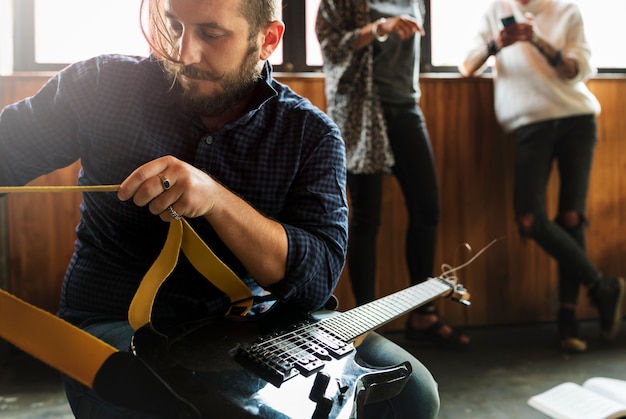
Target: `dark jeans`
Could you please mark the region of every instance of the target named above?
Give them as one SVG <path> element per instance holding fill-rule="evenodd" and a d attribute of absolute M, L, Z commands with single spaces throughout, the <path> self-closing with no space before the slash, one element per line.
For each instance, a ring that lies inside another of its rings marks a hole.
<path fill-rule="evenodd" d="M 514 200 L 516 215 L 532 214 L 535 218 L 534 226 L 528 234 L 534 240 L 549 254 L 557 260 L 559 268 L 559 297 L 561 303 L 576 305 L 580 284 L 588 285 L 597 280 L 599 273 L 586 256 L 585 249 L 586 204 L 593 153 L 597 138 L 595 117 L 590 115 L 580 116 L 550 120 L 532 124 L 517 129 L 514 134 L 516 143 L 515 156 L 515 177 Z M 546 207 L 546 189 L 553 164 L 556 160 L 560 184 L 559 190 L 558 213 L 573 211 L 580 214 L 582 222 L 574 228 L 567 228 L 548 218 Z"/>
<path fill-rule="evenodd" d="M 385 367 L 399 364 L 407 360 L 411 362 L 413 371 L 406 385 L 400 394 L 391 399 L 367 405 L 365 414 L 359 417 L 375 419 L 418 419 L 422 418 L 427 419 L 436 418 L 440 404 L 437 384 L 428 369 L 409 353 L 391 341 L 375 333 L 370 333 L 364 341 L 358 348 L 358 356 L 370 365 Z M 152 419 L 152 416 L 121 408 L 105 401 L 87 387 L 68 377 L 64 376 L 64 380 L 67 398 L 75 416 L 79 419 Z M 134 332 L 127 322 L 113 322 L 101 321 L 86 328 L 87 331 L 123 351 L 128 350 L 130 341 Z"/>
<path fill-rule="evenodd" d="M 406 234 L 405 251 L 411 284 L 419 283 L 433 275 L 434 254 L 436 229 L 440 214 L 438 185 L 431 144 L 421 109 L 415 105 L 401 105 L 383 104 L 388 130 L 388 134 L 395 161 L 393 172 L 399 184 L 403 194 L 408 213 L 408 226 Z M 351 202 L 351 211 L 348 252 L 348 265 L 353 291 L 357 304 L 361 305 L 375 299 L 376 263 L 376 239 L 380 224 L 383 173 L 363 175 L 348 173 L 348 186 Z"/>

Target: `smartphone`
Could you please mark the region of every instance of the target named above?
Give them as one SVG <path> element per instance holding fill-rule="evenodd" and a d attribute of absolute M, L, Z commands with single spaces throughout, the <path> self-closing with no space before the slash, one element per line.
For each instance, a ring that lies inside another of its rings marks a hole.
<path fill-rule="evenodd" d="M 513 24 L 516 23 L 514 16 L 509 16 L 501 19 L 502 24 L 505 26 L 505 27 Z"/>

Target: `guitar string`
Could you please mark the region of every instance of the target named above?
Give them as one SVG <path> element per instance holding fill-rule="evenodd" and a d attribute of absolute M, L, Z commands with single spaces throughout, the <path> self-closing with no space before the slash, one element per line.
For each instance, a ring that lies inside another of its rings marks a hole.
<path fill-rule="evenodd" d="M 274 356 L 281 352 L 285 352 L 291 357 L 297 361 L 302 354 L 311 355 L 310 348 L 303 347 L 302 344 L 297 342 L 299 334 L 311 334 L 312 331 L 326 325 L 326 323 L 331 323 L 332 318 L 327 318 L 312 324 L 308 324 L 303 327 L 297 328 L 293 331 L 256 344 L 262 349 L 265 345 L 269 351 L 264 353 Z M 493 240 L 485 246 L 467 261 L 455 267 L 448 264 L 442 264 L 442 273 L 439 278 L 451 284 L 454 288 L 458 283 L 458 277 L 452 274 L 466 267 L 470 264 L 503 237 L 500 237 Z M 350 344 L 349 339 L 342 338 L 340 333 L 323 329 L 325 333 L 345 344 Z M 343 314 L 353 314 L 353 317 L 360 318 L 361 305 Z M 279 339 L 285 340 L 293 346 L 286 351 L 278 345 Z M 412 302 L 409 300 L 406 307 L 411 307 Z M 390 295 L 382 299 L 392 297 L 396 294 Z M 405 294 L 397 294 L 401 298 Z M 339 323 L 333 326 L 341 326 Z M 269 346 L 275 346 L 274 350 Z M 382 300 L 381 298 L 372 303 Z M 367 307 L 372 307 L 371 303 Z M 367 328 L 363 333 L 367 332 Z M 401 309 L 400 313 L 404 312 Z"/>
<path fill-rule="evenodd" d="M 320 325 L 325 326 L 329 323 L 338 323 L 333 322 L 334 318 L 328 318 L 315 323 L 306 325 L 288 333 L 269 339 L 258 344 L 260 346 L 269 346 L 274 345 L 276 340 L 281 339 L 286 340 L 303 333 L 307 333 L 319 327 Z M 391 299 L 396 300 L 396 307 L 399 303 L 403 303 L 402 308 L 394 312 L 395 315 L 399 314 L 410 309 L 414 304 L 415 299 L 418 295 L 409 296 L 403 292 L 397 295 L 393 294 L 382 299 L 373 302 L 374 305 L 382 305 L 382 300 Z M 362 318 L 361 312 L 366 310 L 361 306 L 343 313 L 349 317 L 353 317 Z M 346 343 L 349 339 L 340 337 L 341 333 L 330 331 L 326 327 L 325 332 L 338 339 L 332 335 L 336 335 L 341 339 L 345 339 L 341 342 Z M 433 298 L 443 292 L 439 290 L 428 297 Z M 418 288 L 415 288 L 413 294 L 418 294 L 422 291 Z M 354 331 L 346 331 L 346 334 L 355 335 Z M 366 308 L 371 308 L 372 304 L 368 304 Z M 448 290 L 450 286 L 446 285 L 445 290 Z M 370 329 L 365 328 L 363 333 Z M 404 298 L 405 302 L 398 300 Z M 362 334 L 359 331 L 356 336 Z M 270 350 L 269 354 L 274 353 Z M 428 300 L 427 297 L 423 299 Z"/>
<path fill-rule="evenodd" d="M 480 250 L 475 255 L 465 262 L 453 268 L 451 265 L 443 263 L 441 267 L 442 271 L 441 277 L 449 280 L 456 285 L 458 281 L 458 277 L 455 275 L 450 275 L 455 272 L 460 270 L 466 267 L 470 264 L 476 259 L 483 253 L 497 242 L 503 239 L 505 237 L 501 237 L 494 239 Z"/>
<path fill-rule="evenodd" d="M 323 352 L 305 344 L 302 339 L 309 336 L 319 341 L 325 341 L 313 332 L 317 330 L 326 334 L 338 343 L 345 345 L 350 344 L 350 339 L 343 337 L 336 330 L 330 331 L 327 323 L 334 323 L 335 329 L 342 325 L 332 317 L 314 323 L 305 325 L 287 333 L 256 344 L 265 356 L 276 356 L 281 359 L 280 354 L 287 355 L 297 362 L 305 358 L 309 358 L 315 354 L 326 355 L 328 351 L 322 347 L 318 346 Z M 415 298 L 420 295 L 409 296 L 405 293 L 396 293 L 367 305 L 368 310 L 373 304 L 381 306 L 383 299 L 394 299 L 397 307 L 402 302 L 401 309 L 396 309 L 392 314 L 399 315 L 414 306 Z M 361 313 L 366 310 L 361 306 L 342 314 L 349 316 L 353 324 L 359 319 L 367 322 L 367 318 L 371 318 L 371 313 L 364 317 Z M 370 324 L 364 324 L 361 320 L 359 324 L 364 331 L 356 333 L 356 337 L 372 329 Z M 449 283 L 444 290 L 439 290 L 423 300 L 433 299 L 450 288 Z M 426 294 L 419 288 L 414 288 L 412 294 Z M 346 330 L 346 334 L 351 336 L 355 335 L 354 331 Z"/>

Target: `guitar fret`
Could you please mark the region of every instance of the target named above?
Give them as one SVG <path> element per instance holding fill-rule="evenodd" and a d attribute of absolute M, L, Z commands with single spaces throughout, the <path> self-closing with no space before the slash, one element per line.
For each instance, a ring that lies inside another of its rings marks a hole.
<path fill-rule="evenodd" d="M 431 278 L 431 279 L 402 291 L 400 291 L 372 302 L 347 311 L 336 316 L 319 321 L 326 326 L 327 331 L 339 337 L 347 343 L 368 331 L 373 330 L 419 306 L 428 302 L 445 293 L 450 291 L 451 285 L 439 279 Z"/>
<path fill-rule="evenodd" d="M 340 358 L 354 351 L 354 340 L 370 331 L 374 330 L 424 304 L 452 291 L 464 291 L 455 284 L 450 283 L 447 279 L 431 278 L 426 281 L 356 308 L 315 321 L 308 321 L 297 324 L 281 332 L 264 336 L 251 345 L 243 345 L 239 348 L 237 356 L 240 361 L 258 373 L 265 379 L 278 388 L 282 383 L 300 374 L 308 377 L 323 369 L 327 362 Z"/>

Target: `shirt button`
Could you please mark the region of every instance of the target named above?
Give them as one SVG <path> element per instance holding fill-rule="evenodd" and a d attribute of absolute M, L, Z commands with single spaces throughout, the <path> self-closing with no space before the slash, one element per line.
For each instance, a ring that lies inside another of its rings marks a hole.
<path fill-rule="evenodd" d="M 212 144 L 214 139 L 213 140 L 213 136 L 209 135 L 205 137 L 205 142 L 207 145 L 211 145 Z"/>

